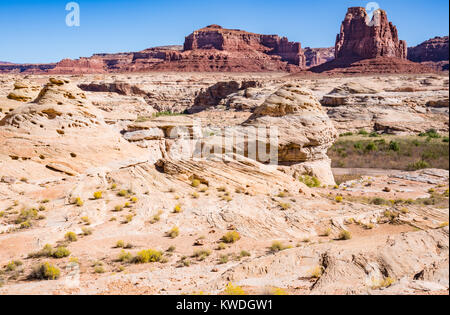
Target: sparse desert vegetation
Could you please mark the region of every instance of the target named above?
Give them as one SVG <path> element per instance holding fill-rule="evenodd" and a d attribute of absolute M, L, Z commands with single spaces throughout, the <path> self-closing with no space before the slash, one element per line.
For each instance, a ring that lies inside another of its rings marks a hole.
<path fill-rule="evenodd" d="M 436 168 L 449 170 L 449 142 L 443 141 L 442 136 L 432 131 L 430 132 L 415 136 L 387 136 L 385 135 L 374 138 L 363 135 L 353 135 L 341 136 L 328 153 L 333 162 L 333 167 L 344 168 L 374 168 L 381 169 L 418 170 L 426 168 Z"/>

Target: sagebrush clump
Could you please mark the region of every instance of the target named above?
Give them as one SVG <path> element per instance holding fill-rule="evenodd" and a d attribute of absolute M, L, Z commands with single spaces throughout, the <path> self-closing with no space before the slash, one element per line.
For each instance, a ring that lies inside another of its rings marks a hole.
<path fill-rule="evenodd" d="M 307 186 L 311 188 L 316 188 L 321 186 L 321 184 L 320 180 L 316 177 L 314 176 L 304 175 L 299 178 L 300 182 L 304 183 Z"/>
<path fill-rule="evenodd" d="M 48 280 L 55 280 L 59 278 L 60 276 L 60 271 L 58 268 L 51 264 L 47 262 L 46 262 L 34 267 L 30 275 L 30 279 L 34 279 L 43 280 L 41 279 Z"/>
<path fill-rule="evenodd" d="M 150 249 L 146 250 L 140 251 L 134 259 L 135 262 L 141 264 L 149 263 L 154 262 L 158 262 L 161 260 L 163 253 L 152 249 Z"/>
<path fill-rule="evenodd" d="M 240 234 L 236 231 L 230 231 L 223 236 L 221 240 L 225 243 L 231 244 L 229 243 L 234 243 L 240 240 L 241 238 Z"/>

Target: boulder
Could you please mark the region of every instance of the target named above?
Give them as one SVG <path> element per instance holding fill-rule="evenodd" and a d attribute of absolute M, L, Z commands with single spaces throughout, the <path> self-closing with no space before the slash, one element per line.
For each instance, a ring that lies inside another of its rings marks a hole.
<path fill-rule="evenodd" d="M 11 100 L 22 102 L 29 102 L 33 100 L 37 95 L 40 89 L 40 86 L 31 83 L 30 81 L 26 80 L 19 80 L 15 82 L 14 86 L 14 90 L 8 94 L 7 98 Z"/>
<path fill-rule="evenodd" d="M 337 132 L 327 114 L 314 96 L 311 91 L 307 90 L 296 84 L 286 84 L 273 94 L 267 98 L 264 104 L 255 109 L 254 114 L 243 124 L 244 126 L 265 127 L 276 127 L 278 130 L 278 159 L 280 165 L 294 166 L 297 169 L 301 169 L 302 165 L 305 172 L 310 175 L 318 177 L 322 184 L 331 185 L 335 183 L 331 172 L 330 161 L 327 156 L 327 152 L 337 138 Z M 316 167 L 309 167 L 313 162 Z"/>

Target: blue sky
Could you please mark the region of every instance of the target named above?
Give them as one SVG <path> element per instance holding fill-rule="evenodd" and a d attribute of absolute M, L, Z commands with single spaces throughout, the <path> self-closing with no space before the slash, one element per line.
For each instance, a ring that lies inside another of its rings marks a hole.
<path fill-rule="evenodd" d="M 112 0 L 78 0 L 81 9 L 80 27 L 67 27 L 65 21 L 67 13 L 64 6 L 71 1 L 51 0 L 28 0 L 12 1 L 0 0 L 0 60 L 21 63 L 54 62 L 64 58 L 77 58 L 103 52 L 137 51 L 154 46 L 174 44 L 182 44 L 185 37 L 194 30 L 210 24 L 219 24 L 228 28 L 238 28 L 257 33 L 283 35 L 294 41 L 300 41 L 304 47 L 329 47 L 333 45 L 348 6 L 365 6 L 370 1 L 346 0 L 226 0 L 130 0 L 126 1 Z M 407 40 L 409 46 L 413 46 L 431 37 L 448 35 L 449 23 L 449 2 L 445 0 L 378 0 L 380 7 L 387 11 L 389 19 L 398 27 L 400 38 Z"/>

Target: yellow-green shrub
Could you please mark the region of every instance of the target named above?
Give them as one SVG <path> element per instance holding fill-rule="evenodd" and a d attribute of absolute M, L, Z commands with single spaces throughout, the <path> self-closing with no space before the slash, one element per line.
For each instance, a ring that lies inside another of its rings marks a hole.
<path fill-rule="evenodd" d="M 47 262 L 45 262 L 35 267 L 32 272 L 29 278 L 36 279 L 55 280 L 59 278 L 60 276 L 60 270 L 56 267 Z"/>
<path fill-rule="evenodd" d="M 172 238 L 175 238 L 179 236 L 179 228 L 176 226 L 174 227 L 168 232 L 168 236 Z"/>
<path fill-rule="evenodd" d="M 241 287 L 237 286 L 235 286 L 231 283 L 229 283 L 225 289 L 224 292 L 225 295 L 232 296 L 246 295 L 246 293 Z"/>
<path fill-rule="evenodd" d="M 230 231 L 223 236 L 221 240 L 226 243 L 231 244 L 229 243 L 234 243 L 240 240 L 241 238 L 240 234 L 236 231 Z"/>
<path fill-rule="evenodd" d="M 67 232 L 65 235 L 65 240 L 69 241 L 70 242 L 75 242 L 77 241 L 77 237 L 76 233 L 72 232 Z"/>
<path fill-rule="evenodd" d="M 163 254 L 162 253 L 162 252 L 151 249 L 147 249 L 149 250 L 144 250 L 139 252 L 135 258 L 136 263 L 141 263 L 143 264 L 153 262 L 159 262 L 161 259 Z"/>
<path fill-rule="evenodd" d="M 67 248 L 60 246 L 62 247 L 58 247 L 52 254 L 53 257 L 59 259 L 64 258 L 70 256 L 70 252 Z"/>
<path fill-rule="evenodd" d="M 352 236 L 351 232 L 350 232 L 346 230 L 342 230 L 339 235 L 339 239 L 342 240 L 349 240 L 353 237 Z"/>

